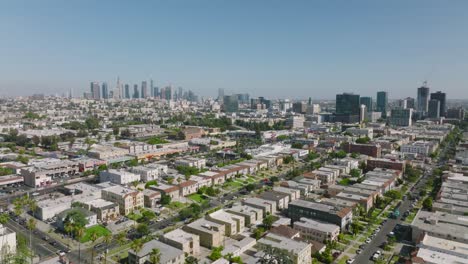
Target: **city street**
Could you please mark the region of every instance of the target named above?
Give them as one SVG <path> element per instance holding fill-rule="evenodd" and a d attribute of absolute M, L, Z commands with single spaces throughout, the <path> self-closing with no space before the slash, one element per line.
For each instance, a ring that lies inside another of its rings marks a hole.
<path fill-rule="evenodd" d="M 363 249 L 362 253 L 355 257 L 355 263 L 374 263 L 371 259 L 372 255 L 378 250 L 383 251 L 380 247 L 381 244 L 388 239 L 388 234 L 394 229 L 397 224 L 403 224 L 402 220 L 400 215 L 398 219 L 388 218 L 386 222 L 382 226 L 380 232 L 378 232 L 374 239 Z M 413 193 L 410 189 L 407 193 L 415 194 L 419 192 L 419 188 L 425 185 L 431 173 L 427 172 L 418 180 L 414 186 Z M 407 199 L 402 201 L 400 206 L 397 209 L 402 213 L 410 209 L 410 206 L 412 202 L 410 199 Z"/>

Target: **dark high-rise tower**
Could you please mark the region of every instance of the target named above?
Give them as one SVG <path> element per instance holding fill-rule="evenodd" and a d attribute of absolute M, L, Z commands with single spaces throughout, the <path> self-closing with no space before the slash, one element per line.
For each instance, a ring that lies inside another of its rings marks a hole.
<path fill-rule="evenodd" d="M 138 89 L 138 85 L 136 84 L 134 84 L 134 91 L 133 98 L 137 99 L 140 98 Z"/>
<path fill-rule="evenodd" d="M 366 107 L 366 111 L 368 112 L 372 112 L 373 110 L 373 101 L 372 97 L 360 97 L 360 103 L 361 105 L 365 105 Z"/>
<path fill-rule="evenodd" d="M 417 111 L 423 114 L 423 116 L 426 112 L 427 114 L 429 102 L 429 88 L 426 86 L 427 84 L 425 81 L 423 85 L 417 89 Z"/>
<path fill-rule="evenodd" d="M 377 112 L 382 112 L 382 117 L 386 117 L 387 115 L 388 97 L 388 93 L 384 91 L 381 91 L 377 92 L 377 106 L 376 104 Z"/>
<path fill-rule="evenodd" d="M 440 116 L 440 101 L 436 99 L 432 99 L 429 101 L 428 112 L 428 117 L 433 118 L 439 118 Z"/>
<path fill-rule="evenodd" d="M 336 97 L 336 114 L 343 115 L 355 115 L 359 116 L 360 110 L 360 96 L 358 95 L 353 94 L 349 93 L 345 93 L 341 94 L 337 94 Z"/>
<path fill-rule="evenodd" d="M 108 86 L 106 82 L 103 82 L 102 85 L 102 98 L 104 99 L 108 99 L 109 97 L 109 93 Z"/>
<path fill-rule="evenodd" d="M 130 93 L 130 88 L 129 84 L 125 84 L 125 98 L 129 99 L 131 98 Z"/>
<path fill-rule="evenodd" d="M 440 107 L 439 112 L 440 116 L 446 116 L 446 110 L 447 112 L 446 105 L 446 94 L 441 92 L 442 91 L 437 91 L 439 92 L 431 93 L 430 95 L 430 99 L 433 100 L 438 100 L 440 103 Z"/>

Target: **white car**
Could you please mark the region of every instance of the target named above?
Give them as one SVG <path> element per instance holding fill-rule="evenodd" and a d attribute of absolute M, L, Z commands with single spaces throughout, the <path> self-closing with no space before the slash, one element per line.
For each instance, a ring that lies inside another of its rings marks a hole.
<path fill-rule="evenodd" d="M 365 240 L 365 243 L 368 244 L 372 241 L 369 237 L 368 239 Z"/>
<path fill-rule="evenodd" d="M 346 262 L 347 264 L 351 264 L 355 262 L 355 259 L 351 258 L 352 259 L 348 259 Z"/>

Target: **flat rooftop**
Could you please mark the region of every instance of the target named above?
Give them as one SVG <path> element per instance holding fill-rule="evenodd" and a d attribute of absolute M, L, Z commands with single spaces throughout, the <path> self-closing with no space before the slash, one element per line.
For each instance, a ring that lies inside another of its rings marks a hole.
<path fill-rule="evenodd" d="M 260 239 L 257 243 L 266 244 L 264 245 L 269 245 L 275 248 L 285 249 L 296 254 L 298 254 L 302 252 L 304 248 L 310 246 L 309 244 L 291 239 L 281 236 L 270 233 L 264 237 Z"/>
<path fill-rule="evenodd" d="M 318 230 L 322 232 L 327 232 L 331 233 L 336 231 L 338 229 L 339 231 L 340 227 L 339 226 L 332 224 L 307 218 L 301 217 L 299 221 L 294 222 L 294 227 L 298 226 L 301 227 L 313 229 Z"/>
<path fill-rule="evenodd" d="M 197 235 L 189 233 L 180 229 L 176 229 L 172 231 L 165 234 L 164 235 L 165 238 L 176 241 L 181 242 L 192 242 Z"/>
<path fill-rule="evenodd" d="M 430 230 L 431 232 L 435 232 L 446 235 L 450 235 L 453 237 L 463 237 L 464 239 L 468 239 L 468 216 L 464 216 L 452 214 L 444 212 L 429 212 L 420 210 L 417 214 L 413 221 L 411 225 L 418 228 L 422 230 Z"/>

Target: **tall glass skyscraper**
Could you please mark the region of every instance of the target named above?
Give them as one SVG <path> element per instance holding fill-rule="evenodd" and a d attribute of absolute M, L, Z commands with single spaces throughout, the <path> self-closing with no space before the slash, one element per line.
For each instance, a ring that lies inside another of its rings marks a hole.
<path fill-rule="evenodd" d="M 423 115 L 428 112 L 429 100 L 429 88 L 425 86 L 425 82 L 424 85 L 418 88 L 417 91 L 417 110 L 422 113 L 423 113 Z"/>
<path fill-rule="evenodd" d="M 336 114 L 341 115 L 357 115 L 358 117 L 360 110 L 360 96 L 355 94 L 349 93 L 344 93 L 342 94 L 337 94 L 336 97 Z"/>
<path fill-rule="evenodd" d="M 367 112 L 372 112 L 373 110 L 373 101 L 372 97 L 360 97 L 360 103 L 361 105 L 365 105 L 366 107 Z"/>
<path fill-rule="evenodd" d="M 439 92 L 431 93 L 430 98 L 432 100 L 437 100 L 440 102 L 439 111 L 439 115 L 445 117 L 446 115 L 447 110 L 446 107 L 446 94 L 441 92 L 442 91 L 437 91 Z"/>
<path fill-rule="evenodd" d="M 381 112 L 382 113 L 382 117 L 386 117 L 387 115 L 388 97 L 388 93 L 384 91 L 381 91 L 377 92 L 377 104 L 376 109 L 377 107 L 377 112 Z"/>
<path fill-rule="evenodd" d="M 102 98 L 104 99 L 108 99 L 109 97 L 109 93 L 108 86 L 106 82 L 105 82 L 103 83 L 102 84 Z"/>

